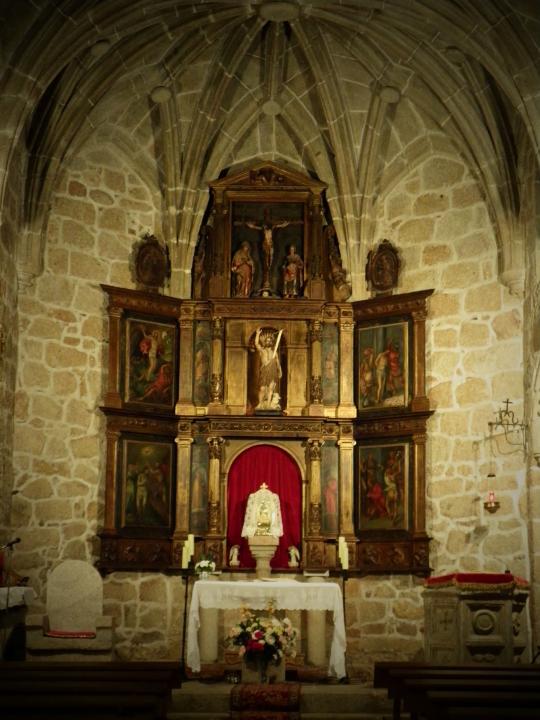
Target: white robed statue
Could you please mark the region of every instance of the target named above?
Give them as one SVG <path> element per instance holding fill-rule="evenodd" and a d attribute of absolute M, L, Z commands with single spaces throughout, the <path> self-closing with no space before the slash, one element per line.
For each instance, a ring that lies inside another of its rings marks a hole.
<path fill-rule="evenodd" d="M 273 536 L 277 538 L 283 536 L 283 528 L 279 496 L 275 493 L 269 490 L 268 486 L 263 482 L 257 491 L 249 495 L 246 510 L 241 536 L 243 537 L 266 536 Z"/>

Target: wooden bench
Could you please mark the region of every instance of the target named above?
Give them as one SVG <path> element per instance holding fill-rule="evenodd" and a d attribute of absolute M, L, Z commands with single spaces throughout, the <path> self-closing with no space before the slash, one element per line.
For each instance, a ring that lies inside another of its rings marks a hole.
<path fill-rule="evenodd" d="M 412 719 L 421 718 L 441 720 L 448 718 L 504 718 L 513 719 L 536 717 L 540 706 L 540 665 L 519 665 L 497 666 L 488 665 L 460 666 L 436 666 L 423 663 L 402 663 L 383 662 L 375 664 L 374 687 L 387 689 L 389 698 L 393 700 L 393 720 L 399 720 L 402 709 L 409 713 Z"/>
<path fill-rule="evenodd" d="M 171 662 L 1 662 L 0 667 L 0 712 L 5 718 L 15 717 L 26 720 L 37 720 L 43 718 L 99 718 L 103 720 L 116 720 L 123 717 L 132 720 L 161 720 L 165 718 L 173 687 L 180 687 L 182 674 L 180 664 Z"/>

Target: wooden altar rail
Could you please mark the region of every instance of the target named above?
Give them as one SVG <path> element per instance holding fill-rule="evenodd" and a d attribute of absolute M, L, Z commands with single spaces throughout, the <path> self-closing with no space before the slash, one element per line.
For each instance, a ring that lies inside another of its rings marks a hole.
<path fill-rule="evenodd" d="M 23 720 L 40 720 L 44 718 L 55 718 L 115 720 L 119 718 L 134 720 L 164 720 L 171 697 L 171 688 L 181 686 L 181 668 L 178 662 L 37 662 L 0 662 L 0 715 L 4 718 L 17 718 Z"/>
<path fill-rule="evenodd" d="M 393 700 L 393 719 L 400 720 L 402 710 L 410 714 L 411 720 L 477 720 L 499 719 L 518 720 L 529 718 L 538 718 L 540 703 L 540 665 L 533 664 L 496 666 L 485 664 L 481 665 L 439 666 L 422 663 L 377 662 L 375 666 L 374 688 L 387 688 L 389 698 Z"/>

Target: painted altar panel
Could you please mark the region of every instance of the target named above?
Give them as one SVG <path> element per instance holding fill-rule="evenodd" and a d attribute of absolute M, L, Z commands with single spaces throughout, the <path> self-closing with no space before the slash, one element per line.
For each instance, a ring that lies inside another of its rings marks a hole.
<path fill-rule="evenodd" d="M 323 534 L 332 536 L 336 536 L 339 531 L 339 453 L 338 448 L 335 443 L 325 442 L 321 450 L 321 529 Z"/>
<path fill-rule="evenodd" d="M 209 321 L 200 321 L 195 324 L 194 343 L 193 395 L 193 401 L 196 406 L 207 406 L 210 401 L 210 377 L 212 344 L 211 331 L 211 326 Z"/>
<path fill-rule="evenodd" d="M 324 323 L 322 333 L 322 379 L 323 401 L 324 405 L 336 405 L 339 401 L 339 336 L 338 325 L 335 323 Z"/>
<path fill-rule="evenodd" d="M 209 458 L 208 445 L 203 439 L 197 438 L 192 446 L 191 472 L 190 483 L 190 531 L 195 534 L 204 534 L 208 529 L 208 468 Z"/>

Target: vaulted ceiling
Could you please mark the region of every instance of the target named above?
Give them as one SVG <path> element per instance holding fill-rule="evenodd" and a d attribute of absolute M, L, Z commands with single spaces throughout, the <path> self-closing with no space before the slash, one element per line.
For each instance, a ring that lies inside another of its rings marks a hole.
<path fill-rule="evenodd" d="M 63 169 L 91 137 L 115 144 L 161 194 L 163 236 L 182 248 L 177 261 L 188 268 L 208 197 L 207 182 L 257 157 L 287 162 L 327 182 L 329 207 L 350 269 L 359 272 L 365 247 L 373 242 L 374 220 L 380 199 L 417 160 L 434 150 L 450 148 L 463 159 L 485 198 L 506 270 L 516 263 L 515 239 L 521 235 L 523 198 L 538 165 L 540 142 L 540 8 L 526 0 L 293 0 L 285 2 L 214 0 L 38 0 L 7 4 L 1 10 L 4 39 L 3 72 L 0 83 L 3 122 L 0 150 L 4 155 L 3 200 L 16 157 L 25 166 L 20 222 L 33 238 L 43 237 L 52 194 Z"/>

